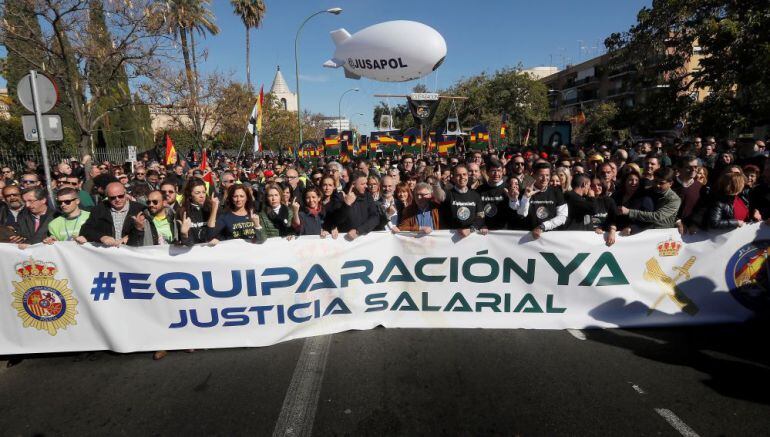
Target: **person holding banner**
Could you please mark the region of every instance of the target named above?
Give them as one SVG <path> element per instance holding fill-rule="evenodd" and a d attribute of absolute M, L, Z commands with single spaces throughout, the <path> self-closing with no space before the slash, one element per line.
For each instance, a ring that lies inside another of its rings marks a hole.
<path fill-rule="evenodd" d="M 108 246 L 117 247 L 124 243 L 132 246 L 142 246 L 143 236 L 134 225 L 134 220 L 141 214 L 145 207 L 139 203 L 128 200 L 125 188 L 120 182 L 110 182 L 105 189 L 105 196 L 108 200 L 99 204 L 93 209 L 90 216 L 81 229 L 81 234 L 90 242 L 100 243 Z"/>
<path fill-rule="evenodd" d="M 184 186 L 184 199 L 176 213 L 178 220 L 180 243 L 187 246 L 191 246 L 195 244 L 203 243 L 207 241 L 207 224 L 213 215 L 216 222 L 216 210 L 212 207 L 212 203 L 207 194 L 205 182 L 201 179 L 193 178 Z"/>
<path fill-rule="evenodd" d="M 291 224 L 293 220 L 293 210 L 282 203 L 282 198 L 283 190 L 278 184 L 268 184 L 265 188 L 265 200 L 262 210 L 259 214 L 259 218 L 264 227 L 264 234 L 266 238 L 281 237 L 286 237 L 294 234 Z"/>
<path fill-rule="evenodd" d="M 569 209 L 561 190 L 549 187 L 551 172 L 551 166 L 547 162 L 541 161 L 534 164 L 533 169 L 534 183 L 526 187 L 520 203 L 518 214 L 526 219 L 533 238 L 537 239 L 545 232 L 554 230 L 564 225 L 568 220 Z"/>
<path fill-rule="evenodd" d="M 209 243 L 214 246 L 221 240 L 242 239 L 259 243 L 264 242 L 265 236 L 259 216 L 255 210 L 254 198 L 251 190 L 242 185 L 231 185 L 227 192 L 226 205 L 226 210 L 222 215 L 211 214 L 208 224 Z M 212 201 L 212 209 L 217 210 L 218 202 Z"/>
<path fill-rule="evenodd" d="M 442 211 L 442 228 L 457 230 L 457 234 L 462 238 L 468 236 L 471 232 L 477 231 L 484 236 L 489 232 L 484 222 L 484 208 L 481 197 L 478 192 L 469 188 L 469 171 L 465 164 L 459 164 L 452 169 L 452 189 L 447 191 L 441 207 Z"/>
<path fill-rule="evenodd" d="M 89 211 L 84 211 L 79 208 L 80 202 L 77 189 L 70 187 L 65 187 L 58 190 L 56 194 L 56 199 L 62 214 L 62 215 L 52 220 L 48 227 L 49 236 L 42 241 L 47 244 L 52 244 L 57 241 L 75 241 L 80 244 L 88 242 L 84 237 L 80 235 L 80 230 L 90 215 Z"/>

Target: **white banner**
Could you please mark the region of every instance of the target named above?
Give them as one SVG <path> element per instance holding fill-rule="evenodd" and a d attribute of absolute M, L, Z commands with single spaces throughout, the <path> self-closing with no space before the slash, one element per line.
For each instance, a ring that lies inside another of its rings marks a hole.
<path fill-rule="evenodd" d="M 528 328 L 549 329 L 607 327 L 673 326 L 742 321 L 767 307 L 768 267 L 766 260 L 770 243 L 770 228 L 754 224 L 729 233 L 695 235 L 682 240 L 675 230 L 649 231 L 630 237 L 621 237 L 613 247 L 605 247 L 602 237 L 590 232 L 550 232 L 534 242 L 527 233 L 503 231 L 460 239 L 445 230 L 421 237 L 374 232 L 352 242 L 305 236 L 292 241 L 272 239 L 261 245 L 240 241 L 223 242 L 216 246 L 181 247 L 109 248 L 63 243 L 18 249 L 15 245 L 0 244 L 0 282 L 7 290 L 0 302 L 0 354 L 101 350 L 124 352 L 198 348 L 264 346 L 291 339 L 382 326 L 393 328 Z"/>

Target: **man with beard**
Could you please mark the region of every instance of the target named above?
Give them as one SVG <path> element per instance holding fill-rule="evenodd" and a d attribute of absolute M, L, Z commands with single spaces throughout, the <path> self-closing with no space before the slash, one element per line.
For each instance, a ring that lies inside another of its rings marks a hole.
<path fill-rule="evenodd" d="M 134 226 L 138 232 L 142 235 L 141 246 L 172 244 L 179 241 L 178 234 L 178 229 L 176 225 L 174 211 L 172 208 L 166 205 L 165 195 L 160 191 L 151 191 L 147 197 L 147 210 L 134 219 Z"/>
<path fill-rule="evenodd" d="M 526 173 L 526 161 L 524 157 L 520 154 L 516 154 L 508 161 L 507 165 L 507 173 L 509 177 L 513 177 L 518 179 L 521 187 L 527 187 L 531 185 L 535 180 L 530 175 Z"/>
<path fill-rule="evenodd" d="M 534 239 L 538 239 L 543 233 L 560 227 L 566 223 L 568 216 L 568 206 L 564 199 L 562 191 L 550 187 L 551 165 L 542 161 L 537 163 L 532 167 L 535 181 L 531 186 L 526 187 L 518 212 L 520 216 L 525 217 Z"/>
<path fill-rule="evenodd" d="M 18 216 L 24 208 L 24 205 L 21 199 L 21 191 L 19 187 L 15 185 L 8 185 L 2 188 L 2 192 L 5 203 L 0 205 L 0 226 L 10 226 L 16 228 L 18 223 Z"/>
<path fill-rule="evenodd" d="M 482 183 L 482 179 L 481 170 L 479 164 L 474 162 L 466 164 L 469 175 L 469 181 L 468 185 L 470 189 L 474 190 L 478 190 Z"/>
<path fill-rule="evenodd" d="M 463 164 L 459 164 L 452 169 L 452 179 L 453 185 L 452 189 L 446 192 L 446 196 L 441 206 L 442 216 L 442 229 L 450 229 L 457 230 L 457 234 L 461 237 L 465 237 L 475 230 L 484 235 L 488 234 L 488 229 L 484 223 L 484 207 L 479 193 L 469 188 L 469 173 L 467 167 Z"/>
<path fill-rule="evenodd" d="M 673 169 L 669 168 L 663 168 L 657 170 L 654 174 L 653 187 L 654 211 L 644 211 L 631 209 L 621 206 L 618 210 L 618 215 L 627 215 L 630 220 L 651 225 L 650 227 L 654 229 L 663 229 L 676 227 L 677 215 L 681 204 L 681 200 L 672 189 L 675 177 L 675 173 Z"/>
<path fill-rule="evenodd" d="M 509 207 L 509 199 L 504 186 L 504 168 L 501 162 L 493 156 L 489 161 L 487 165 L 488 181 L 478 189 L 482 201 L 484 214 L 484 222 L 486 227 L 491 230 L 495 230 L 504 229 L 508 222 L 511 211 Z"/>

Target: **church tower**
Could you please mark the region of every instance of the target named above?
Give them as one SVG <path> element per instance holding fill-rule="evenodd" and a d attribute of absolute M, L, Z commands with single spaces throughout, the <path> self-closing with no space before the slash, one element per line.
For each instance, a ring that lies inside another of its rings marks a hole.
<path fill-rule="evenodd" d="M 285 110 L 297 112 L 297 98 L 296 94 L 292 93 L 289 88 L 280 70 L 280 66 L 278 66 L 270 91 L 274 96 L 277 103 Z"/>

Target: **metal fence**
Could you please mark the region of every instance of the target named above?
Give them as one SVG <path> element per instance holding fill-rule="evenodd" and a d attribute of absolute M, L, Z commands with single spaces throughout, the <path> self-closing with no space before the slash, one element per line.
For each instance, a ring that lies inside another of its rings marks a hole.
<path fill-rule="evenodd" d="M 42 164 L 42 156 L 40 150 L 17 150 L 0 148 L 0 165 L 8 166 L 17 171 L 23 170 L 27 167 L 25 163 L 30 160 L 34 161 L 38 164 Z M 115 163 L 122 163 L 126 161 L 128 157 L 128 153 L 127 149 L 98 149 L 92 154 L 93 162 L 98 162 L 109 161 Z M 69 161 L 73 159 L 81 160 L 77 155 L 73 155 L 64 151 L 49 150 L 48 155 L 49 161 L 52 167 L 63 161 Z M 142 151 L 136 154 L 141 155 Z"/>

